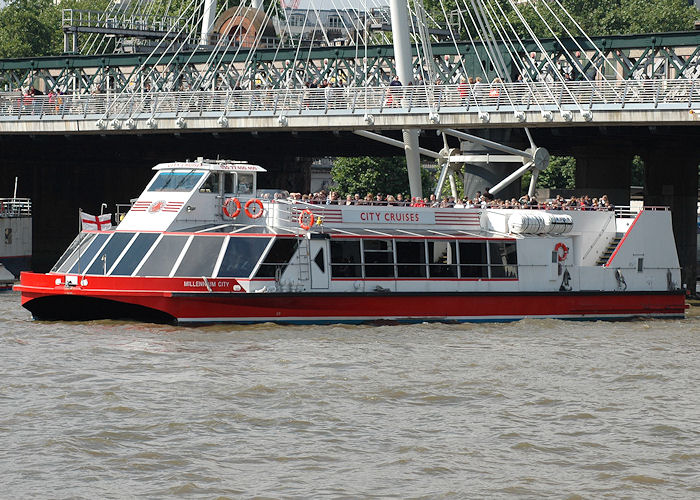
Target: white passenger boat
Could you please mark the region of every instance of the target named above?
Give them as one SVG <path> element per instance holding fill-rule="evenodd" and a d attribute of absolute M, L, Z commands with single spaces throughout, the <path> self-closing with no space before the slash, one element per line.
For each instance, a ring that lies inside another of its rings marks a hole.
<path fill-rule="evenodd" d="M 23 305 L 38 319 L 128 318 L 179 323 L 244 322 L 316 323 L 345 322 L 500 321 L 527 318 L 610 319 L 636 317 L 684 317 L 685 299 L 668 208 L 647 208 L 636 211 L 564 211 L 360 205 L 305 204 L 279 196 L 262 197 L 256 179 L 265 169 L 244 162 L 202 161 L 157 164 L 155 176 L 115 229 L 81 232 L 49 273 L 22 273 L 20 286 Z"/>

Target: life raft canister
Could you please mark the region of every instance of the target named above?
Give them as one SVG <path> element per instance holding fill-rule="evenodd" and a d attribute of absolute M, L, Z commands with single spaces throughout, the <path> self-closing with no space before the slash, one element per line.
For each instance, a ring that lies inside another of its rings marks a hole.
<path fill-rule="evenodd" d="M 262 201 L 256 198 L 257 199 L 251 199 L 246 202 L 244 208 L 246 214 L 249 218 L 254 219 L 260 218 L 263 215 L 264 209 Z M 259 208 L 259 210 L 253 213 L 249 209 L 252 204 L 256 204 Z"/>
<path fill-rule="evenodd" d="M 567 258 L 569 249 L 568 248 L 564 243 L 560 242 L 555 245 L 554 249 L 557 254 L 559 262 L 563 262 Z M 561 254 L 560 252 L 561 249 Z"/>
<path fill-rule="evenodd" d="M 222 207 L 222 212 L 223 210 L 224 215 L 230 218 L 235 218 L 240 214 L 241 208 L 241 204 L 237 198 L 227 198 L 224 203 Z M 235 211 L 231 213 L 229 209 L 229 206 L 232 202 L 236 207 Z"/>
<path fill-rule="evenodd" d="M 300 227 L 305 230 L 310 230 L 314 223 L 315 218 L 313 213 L 308 209 L 304 209 L 299 215 L 298 222 Z M 304 223 L 304 219 L 306 215 L 308 218 L 308 223 Z"/>

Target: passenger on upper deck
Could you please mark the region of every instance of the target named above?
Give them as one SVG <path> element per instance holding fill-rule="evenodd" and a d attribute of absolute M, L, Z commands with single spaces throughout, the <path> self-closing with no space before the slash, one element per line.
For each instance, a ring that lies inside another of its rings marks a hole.
<path fill-rule="evenodd" d="M 326 200 L 326 204 L 340 204 L 340 199 L 338 193 L 335 191 L 330 191 L 329 195 Z"/>

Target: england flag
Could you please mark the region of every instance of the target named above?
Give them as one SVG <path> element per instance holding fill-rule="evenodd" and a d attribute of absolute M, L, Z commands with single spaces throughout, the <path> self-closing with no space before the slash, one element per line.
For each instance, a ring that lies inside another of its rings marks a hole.
<path fill-rule="evenodd" d="M 104 214 L 97 216 L 92 215 L 85 213 L 81 211 L 80 213 L 81 225 L 83 230 L 93 230 L 102 231 L 111 229 L 112 227 L 111 218 L 112 220 L 112 214 Z"/>

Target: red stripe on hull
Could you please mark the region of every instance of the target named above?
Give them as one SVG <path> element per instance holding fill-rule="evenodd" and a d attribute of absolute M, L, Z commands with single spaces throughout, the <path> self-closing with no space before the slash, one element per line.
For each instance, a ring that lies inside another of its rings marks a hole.
<path fill-rule="evenodd" d="M 682 292 L 634 292 L 470 293 L 390 293 L 384 294 L 340 293 L 222 293 L 167 291 L 164 286 L 176 279 L 163 278 L 159 279 L 127 278 L 116 279 L 89 277 L 91 287 L 86 289 L 58 287 L 39 276 L 54 279 L 59 275 L 39 275 L 24 273 L 19 289 L 22 293 L 22 304 L 33 312 L 32 300 L 68 296 L 87 297 L 141 306 L 165 313 L 180 321 L 205 322 L 213 321 L 252 322 L 276 321 L 298 322 L 397 320 L 419 321 L 426 320 L 455 320 L 459 321 L 504 320 L 534 317 L 596 318 L 639 316 L 665 316 L 684 317 L 685 297 Z M 164 288 L 135 290 L 98 288 L 101 281 L 133 285 L 158 282 Z M 46 286 L 39 286 L 39 282 L 44 282 Z"/>

